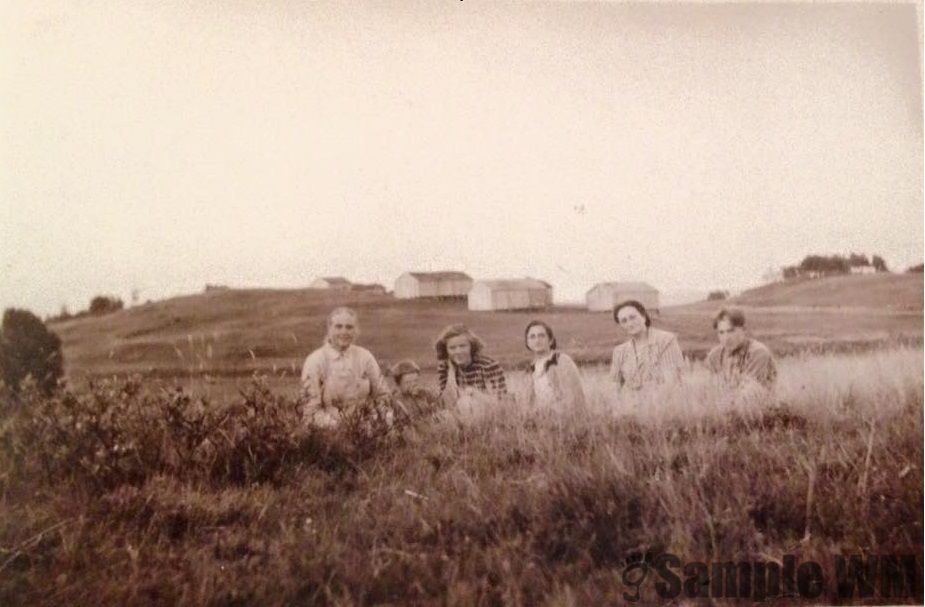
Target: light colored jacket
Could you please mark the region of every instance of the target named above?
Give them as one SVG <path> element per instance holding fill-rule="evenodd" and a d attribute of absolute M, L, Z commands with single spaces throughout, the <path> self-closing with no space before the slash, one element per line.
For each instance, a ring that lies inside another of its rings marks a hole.
<path fill-rule="evenodd" d="M 610 373 L 612 379 L 620 386 L 635 389 L 640 389 L 647 384 L 674 381 L 680 378 L 684 365 L 684 359 L 675 333 L 649 327 L 647 344 L 639 345 L 632 338 L 614 348 Z"/>
<path fill-rule="evenodd" d="M 714 347 L 708 354 L 706 360 L 707 365 L 712 372 L 730 384 L 739 384 L 747 377 L 753 379 L 766 388 L 774 384 L 777 374 L 776 365 L 771 351 L 759 341 L 750 338 L 733 352 L 728 352 L 720 345 Z"/>
<path fill-rule="evenodd" d="M 304 415 L 307 421 L 314 417 L 317 425 L 332 425 L 336 420 L 335 412 L 328 410 L 331 406 L 350 406 L 371 396 L 378 400 L 389 397 L 389 391 L 375 358 L 367 349 L 351 344 L 343 353 L 326 342 L 322 347 L 314 351 L 307 357 L 303 366 L 301 377 L 302 384 L 301 397 L 304 404 Z"/>
<path fill-rule="evenodd" d="M 586 405 L 586 399 L 579 371 L 577 366 L 569 355 L 561 352 L 553 352 L 552 356 L 544 362 L 546 367 L 545 372 L 556 395 L 556 399 L 566 407 L 582 407 Z M 527 402 L 531 405 L 536 404 L 536 398 L 533 375 L 535 368 L 533 363 L 528 368 L 528 375 Z"/>

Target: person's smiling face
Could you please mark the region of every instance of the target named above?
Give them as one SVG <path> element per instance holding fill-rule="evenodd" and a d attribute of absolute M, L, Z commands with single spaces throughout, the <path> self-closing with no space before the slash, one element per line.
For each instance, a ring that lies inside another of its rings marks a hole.
<path fill-rule="evenodd" d="M 467 335 L 458 335 L 447 340 L 446 345 L 448 356 L 453 363 L 459 366 L 467 366 L 472 362 L 471 347 L 471 343 Z"/>
<path fill-rule="evenodd" d="M 622 329 L 626 331 L 631 337 L 639 336 L 646 330 L 645 318 L 635 307 L 627 305 L 619 310 L 617 317 L 618 322 Z"/>
<path fill-rule="evenodd" d="M 358 334 L 358 322 L 356 317 L 348 312 L 338 312 L 331 317 L 328 328 L 328 341 L 336 348 L 343 350 L 347 349 L 354 341 Z"/>

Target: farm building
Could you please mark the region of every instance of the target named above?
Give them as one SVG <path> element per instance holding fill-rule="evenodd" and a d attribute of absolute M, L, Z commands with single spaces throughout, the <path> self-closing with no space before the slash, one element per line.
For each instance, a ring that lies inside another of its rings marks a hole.
<path fill-rule="evenodd" d="M 394 296 L 401 299 L 420 298 L 466 297 L 473 284 L 472 278 L 463 272 L 451 271 L 444 272 L 406 272 L 396 279 L 394 291 Z"/>
<path fill-rule="evenodd" d="M 513 310 L 537 308 L 543 308 L 552 304 L 552 286 L 546 282 L 529 278 L 523 279 L 493 280 L 480 280 L 474 282 L 468 294 L 468 309 L 477 311 L 498 310 Z"/>
<path fill-rule="evenodd" d="M 657 313 L 659 308 L 659 291 L 645 282 L 606 282 L 597 284 L 588 291 L 586 295 L 587 308 L 591 311 L 611 311 L 620 302 L 628 300 L 636 300 L 643 304 L 650 312 Z"/>
<path fill-rule="evenodd" d="M 350 290 L 352 284 L 348 280 L 342 277 L 320 277 L 311 283 L 310 288 L 338 290 Z"/>

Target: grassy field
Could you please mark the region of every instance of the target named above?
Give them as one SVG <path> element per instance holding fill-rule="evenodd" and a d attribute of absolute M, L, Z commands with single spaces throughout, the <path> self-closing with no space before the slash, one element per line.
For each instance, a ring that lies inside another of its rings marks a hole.
<path fill-rule="evenodd" d="M 63 340 L 67 374 L 73 381 L 96 375 L 139 373 L 169 377 L 247 377 L 255 371 L 289 378 L 296 375 L 305 356 L 322 342 L 326 315 L 336 305 L 350 305 L 360 310 L 362 331 L 359 343 L 370 349 L 385 365 L 403 358 L 413 358 L 427 370 L 435 366 L 432 344 L 442 327 L 453 322 L 465 322 L 486 340 L 489 353 L 509 368 L 516 368 L 529 358 L 523 346 L 523 328 L 533 317 L 545 320 L 555 328 L 561 348 L 583 363 L 606 362 L 614 345 L 625 338 L 608 314 L 563 307 L 537 312 L 492 313 L 467 311 L 465 302 L 404 301 L 381 295 L 303 290 L 241 290 L 215 291 L 147 304 L 102 317 L 76 319 L 51 325 Z M 772 285 L 743 294 L 738 301 L 747 307 L 750 331 L 781 355 L 812 348 L 846 348 L 898 338 L 922 340 L 922 275 L 881 275 L 845 277 Z M 656 325 L 678 333 L 685 355 L 698 359 L 715 341 L 709 320 L 720 304 L 708 302 L 664 309 Z"/>
<path fill-rule="evenodd" d="M 333 434 L 299 432 L 294 403 L 257 385 L 233 401 L 207 402 L 150 383 L 109 383 L 50 399 L 32 395 L 17 403 L 5 397 L 0 436 L 0 605 L 280 605 L 429 604 L 452 605 L 625 605 L 626 567 L 644 557 L 671 552 L 682 560 L 783 562 L 785 555 L 821 564 L 826 584 L 810 603 L 845 603 L 835 584 L 838 555 L 905 554 L 922 561 L 923 349 L 895 348 L 854 354 L 798 355 L 783 360 L 775 399 L 735 400 L 711 383 L 696 363 L 682 388 L 665 388 L 633 399 L 619 398 L 599 370 L 583 371 L 590 404 L 584 410 L 543 411 L 482 401 L 388 432 L 372 418 Z M 651 579 L 640 587 L 642 604 L 666 604 Z M 875 598 L 867 603 L 922 603 L 918 598 Z"/>

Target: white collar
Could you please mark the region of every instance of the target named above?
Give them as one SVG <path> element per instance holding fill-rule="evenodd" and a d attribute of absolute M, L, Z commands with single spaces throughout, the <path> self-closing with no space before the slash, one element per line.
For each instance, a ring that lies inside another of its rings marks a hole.
<path fill-rule="evenodd" d="M 347 355 L 354 346 L 355 345 L 351 344 L 346 349 L 342 351 L 335 347 L 330 342 L 326 340 L 325 343 L 325 347 L 329 354 L 335 357 L 335 358 L 339 358 Z"/>

